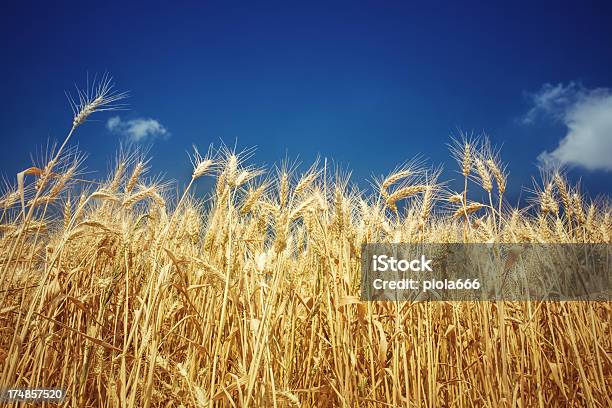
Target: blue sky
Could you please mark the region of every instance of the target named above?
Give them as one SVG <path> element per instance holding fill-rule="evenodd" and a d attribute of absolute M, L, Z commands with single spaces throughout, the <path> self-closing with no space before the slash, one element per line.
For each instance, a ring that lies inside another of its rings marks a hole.
<path fill-rule="evenodd" d="M 352 170 L 355 182 L 391 171 L 397 165 L 419 154 L 446 168 L 445 178 L 457 177 L 446 145 L 459 130 L 488 133 L 494 144 L 503 145 L 502 158 L 509 162 L 511 195 L 518 196 L 521 186 L 531 187 L 530 175 L 537 175 L 538 158 L 552 158 L 572 165 L 571 178 L 580 178 L 591 193 L 609 192 L 612 164 L 612 38 L 612 3 L 515 3 L 501 7 L 483 3 L 419 2 L 196 2 L 135 4 L 131 2 L 39 3 L 25 1 L 5 3 L 0 21 L 2 95 L 0 171 L 9 177 L 30 165 L 30 156 L 52 140 L 62 140 L 72 118 L 64 91 L 84 83 L 87 74 L 111 72 L 119 89 L 130 91 L 129 111 L 98 115 L 81 128 L 74 141 L 89 155 L 86 168 L 101 178 L 121 141 L 132 136 L 151 148 L 153 171 L 184 182 L 191 172 L 186 153 L 193 143 L 203 148 L 220 141 L 243 148 L 256 146 L 255 163 L 268 166 L 288 156 L 309 164 L 319 153 Z M 560 140 L 568 142 L 558 150 Z"/>

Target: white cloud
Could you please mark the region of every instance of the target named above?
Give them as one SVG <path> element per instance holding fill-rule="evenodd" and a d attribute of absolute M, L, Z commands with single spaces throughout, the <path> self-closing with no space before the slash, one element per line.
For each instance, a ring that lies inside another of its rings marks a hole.
<path fill-rule="evenodd" d="M 564 124 L 567 130 L 565 136 L 561 139 L 557 148 L 550 152 L 544 151 L 537 157 L 541 164 L 548 165 L 581 166 L 589 170 L 601 170 L 612 171 L 612 89 L 606 88 L 588 89 L 577 83 L 572 82 L 567 85 L 559 84 L 554 86 L 550 84 L 545 84 L 540 91 L 532 95 L 533 107 L 523 118 L 523 123 L 528 124 L 533 123 L 538 117 L 545 116 L 550 117 Z"/>
<path fill-rule="evenodd" d="M 170 134 L 166 128 L 157 120 L 149 118 L 139 118 L 127 120 L 123 120 L 118 116 L 114 116 L 107 120 L 107 129 L 112 132 L 126 137 L 130 141 L 136 143 L 155 140 L 155 139 L 160 138 L 164 139 L 170 136 Z"/>

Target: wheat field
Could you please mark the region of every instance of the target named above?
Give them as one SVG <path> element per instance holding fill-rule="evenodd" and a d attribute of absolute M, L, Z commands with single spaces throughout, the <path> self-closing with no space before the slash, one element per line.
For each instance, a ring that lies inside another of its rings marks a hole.
<path fill-rule="evenodd" d="M 526 208 L 514 208 L 503 200 L 508 176 L 499 153 L 484 140 L 460 138 L 449 146 L 465 188 L 450 192 L 439 171 L 414 160 L 375 181 L 367 192 L 357 189 L 347 176 L 320 160 L 300 173 L 291 164 L 268 170 L 254 166 L 253 151 L 238 152 L 223 146 L 192 154 L 193 174 L 183 191 L 149 173 L 148 159 L 136 150 L 120 152 L 106 180 L 85 179 L 81 171 L 84 156 L 74 146 L 78 128 L 94 113 L 117 108 L 122 98 L 106 76 L 95 88 L 81 91 L 75 100 L 72 127 L 60 146 L 50 151 L 45 161 L 18 173 L 15 183 L 8 183 L 1 199 L 0 238 L 0 387 L 63 387 L 68 392 L 62 406 L 77 407 L 339 406 L 344 407 L 453 407 L 612 406 L 611 302 L 362 302 L 359 298 L 361 244 L 372 242 L 462 242 L 609 243 L 612 232 L 611 207 L 604 199 L 593 201 L 560 172 L 544 173 Z M 194 185 L 206 182 L 213 187 L 203 196 L 193 196 Z"/>

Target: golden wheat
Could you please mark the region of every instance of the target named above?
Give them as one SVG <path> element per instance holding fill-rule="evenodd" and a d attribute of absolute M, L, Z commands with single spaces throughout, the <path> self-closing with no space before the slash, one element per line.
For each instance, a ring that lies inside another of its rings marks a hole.
<path fill-rule="evenodd" d="M 63 387 L 68 391 L 63 406 L 177 406 L 424 406 L 609 406 L 612 381 L 610 302 L 362 302 L 359 297 L 361 245 L 368 242 L 610 242 L 612 227 L 609 204 L 590 201 L 558 175 L 535 198 L 539 206 L 534 212 L 501 204 L 507 180 L 503 165 L 473 140 L 465 140 L 453 148 L 466 182 L 464 192 L 446 195 L 436 177 L 421 178 L 422 170 L 403 167 L 381 181 L 370 195 L 353 188 L 346 178 L 316 164 L 300 175 L 288 168 L 266 173 L 245 165 L 246 156 L 223 148 L 192 156 L 193 174 L 181 197 L 168 196 L 159 182 L 144 184 L 147 160 L 132 162 L 124 154 L 107 180 L 94 183 L 76 181 L 77 169 L 60 165 L 75 158 L 73 150 L 60 151 L 43 166 L 19 173 L 17 184 L 2 195 L 3 214 L 0 224 L 0 266 L 3 276 L 0 289 L 0 387 Z M 81 93 L 73 127 L 117 100 L 107 80 L 93 94 Z M 206 174 L 215 180 L 212 197 L 205 202 L 192 196 L 191 185 Z M 489 206 L 469 199 L 468 180 L 473 166 L 480 177 L 474 187 L 489 194 Z M 453 208 L 446 212 L 437 200 L 445 194 Z M 501 194 L 493 203 L 491 173 Z M 562 219 L 555 194 L 559 194 L 566 216 Z M 45 196 L 44 207 L 35 203 Z"/>

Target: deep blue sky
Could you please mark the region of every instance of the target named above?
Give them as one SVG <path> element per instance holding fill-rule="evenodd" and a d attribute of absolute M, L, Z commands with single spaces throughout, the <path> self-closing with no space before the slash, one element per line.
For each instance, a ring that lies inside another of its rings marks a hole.
<path fill-rule="evenodd" d="M 525 93 L 538 91 L 543 84 L 579 81 L 587 88 L 612 87 L 612 3 L 517 3 L 501 7 L 485 4 L 457 2 L 321 2 L 165 2 L 144 4 L 129 2 L 20 2 L 5 3 L 0 14 L 1 79 L 2 106 L 0 110 L 1 171 L 10 177 L 29 165 L 29 156 L 52 140 L 61 140 L 72 118 L 64 92 L 76 83 L 83 84 L 87 73 L 110 71 L 120 89 L 130 91 L 130 111 L 120 112 L 123 121 L 140 117 L 157 119 L 173 134 L 165 140 L 157 140 L 151 148 L 153 172 L 163 172 L 173 179 L 187 180 L 190 170 L 186 152 L 194 142 L 204 150 L 211 142 L 233 144 L 237 138 L 239 148 L 257 146 L 254 162 L 271 165 L 287 156 L 308 163 L 319 153 L 353 170 L 355 181 L 391 171 L 396 165 L 421 153 L 433 164 L 445 164 L 447 178 L 456 177 L 446 146 L 457 129 L 488 133 L 495 144 L 503 144 L 503 158 L 510 163 L 510 189 L 516 194 L 521 185 L 531 186 L 530 175 L 537 175 L 536 158 L 541 151 L 554 149 L 566 132 L 562 125 L 543 120 L 527 127 L 518 121 L 531 107 Z M 88 169 L 104 175 L 106 164 L 118 148 L 120 138 L 105 128 L 109 114 L 99 114 L 80 130 L 74 141 L 89 154 Z M 605 180 L 611 173 L 574 170 L 572 177 L 581 177 L 592 192 L 611 191 Z"/>

